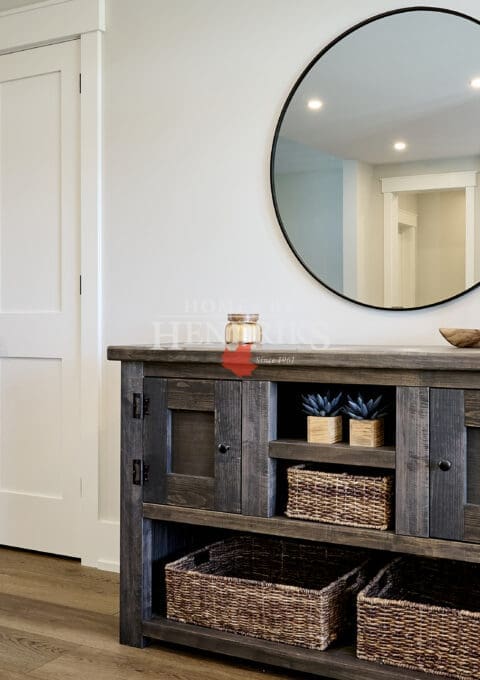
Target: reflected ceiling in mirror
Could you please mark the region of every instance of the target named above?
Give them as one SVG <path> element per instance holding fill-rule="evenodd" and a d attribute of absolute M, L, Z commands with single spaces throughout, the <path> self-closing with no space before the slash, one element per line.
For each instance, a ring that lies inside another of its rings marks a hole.
<path fill-rule="evenodd" d="M 331 290 L 355 302 L 379 308 L 410 309 L 433 305 L 461 294 L 478 284 L 480 277 L 480 191 L 477 180 L 480 165 L 480 24 L 475 20 L 448 10 L 410 9 L 378 16 L 352 29 L 323 50 L 297 81 L 284 107 L 276 131 L 271 160 L 272 191 L 278 219 L 292 250 L 310 273 Z"/>

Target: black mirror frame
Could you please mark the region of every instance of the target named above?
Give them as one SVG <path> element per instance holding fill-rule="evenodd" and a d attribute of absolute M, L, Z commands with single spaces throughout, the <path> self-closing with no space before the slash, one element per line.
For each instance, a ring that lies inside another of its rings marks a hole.
<path fill-rule="evenodd" d="M 480 20 L 461 12 L 446 8 L 423 6 L 413 6 L 388 11 L 373 16 L 356 24 L 338 36 L 319 52 L 301 73 L 290 92 L 281 110 L 280 116 L 275 129 L 270 159 L 270 185 L 275 213 L 284 237 L 293 253 L 302 266 L 314 279 L 331 292 L 345 300 L 364 307 L 390 312 L 406 312 L 429 308 L 444 304 L 461 297 L 476 289 L 480 286 L 480 280 L 472 286 L 453 296 L 429 304 L 416 307 L 398 308 L 381 307 L 354 299 L 336 290 L 319 278 L 305 262 L 294 246 L 286 230 L 281 217 L 276 195 L 274 179 L 274 173 L 275 155 L 281 127 L 290 103 L 303 80 L 312 68 L 332 47 L 352 33 L 361 28 L 380 19 L 397 14 L 419 11 L 428 11 L 448 14 L 466 19 L 480 26 Z"/>

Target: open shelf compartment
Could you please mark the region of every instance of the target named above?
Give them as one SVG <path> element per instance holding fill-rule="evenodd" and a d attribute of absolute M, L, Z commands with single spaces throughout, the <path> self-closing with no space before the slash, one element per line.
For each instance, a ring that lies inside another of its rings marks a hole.
<path fill-rule="evenodd" d="M 366 400 L 382 395 L 383 397 L 382 403 L 388 406 L 389 412 L 384 420 L 385 430 L 385 446 L 395 448 L 396 398 L 396 388 L 390 386 L 320 383 L 301 383 L 277 382 L 277 440 L 287 440 L 291 442 L 307 443 L 307 416 L 302 410 L 302 395 L 309 394 L 318 394 L 325 395 L 328 391 L 332 397 L 342 391 L 344 399 L 349 394 L 354 400 L 360 392 Z M 342 445 L 349 448 L 349 424 L 347 416 L 343 416 Z M 360 448 L 373 452 L 369 447 L 351 447 L 356 449 Z M 383 450 L 383 446 L 377 450 Z"/>
<path fill-rule="evenodd" d="M 234 529 L 223 526 L 219 517 L 215 522 L 215 516 L 223 514 L 209 511 L 190 510 L 190 520 L 202 512 L 211 521 L 209 526 L 198 522 L 158 521 L 160 515 L 171 513 L 172 507 L 158 506 L 157 517 L 152 523 L 153 532 L 151 585 L 152 605 L 144 613 L 142 624 L 142 634 L 150 639 L 222 654 L 255 662 L 344 680 L 431 680 L 434 676 L 369 662 L 358 659 L 355 652 L 355 639 L 351 636 L 343 642 L 336 643 L 324 652 L 266 640 L 191 624 L 180 623 L 166 618 L 166 596 L 164 568 L 166 564 L 198 548 L 239 533 L 255 533 L 255 527 L 247 523 L 248 518 L 234 517 L 234 521 L 244 520 L 243 525 L 238 525 Z M 268 526 L 274 528 L 281 520 L 273 518 L 264 522 L 263 533 L 270 534 Z M 386 562 L 390 558 L 382 551 L 371 552 Z M 152 517 L 155 513 L 146 506 L 146 515 Z"/>
<path fill-rule="evenodd" d="M 280 666 L 291 670 L 344 680 L 432 680 L 438 676 L 378 664 L 357 659 L 354 646 L 337 646 L 325 651 L 318 651 L 291 646 L 187 624 L 178 623 L 165 618 L 155 616 L 143 622 L 143 635 L 161 641 L 208 651 L 272 666 Z"/>

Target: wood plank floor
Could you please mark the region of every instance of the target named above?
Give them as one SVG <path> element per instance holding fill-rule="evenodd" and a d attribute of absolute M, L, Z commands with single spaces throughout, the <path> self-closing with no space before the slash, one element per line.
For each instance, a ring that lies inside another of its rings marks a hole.
<path fill-rule="evenodd" d="M 240 662 L 226 662 L 222 659 L 155 645 L 142 651 L 118 645 L 118 575 L 82 567 L 75 561 L 8 549 L 0 548 L 0 680 L 128 680 L 142 678 L 147 680 L 281 680 L 300 678 L 300 674 L 287 675 Z"/>

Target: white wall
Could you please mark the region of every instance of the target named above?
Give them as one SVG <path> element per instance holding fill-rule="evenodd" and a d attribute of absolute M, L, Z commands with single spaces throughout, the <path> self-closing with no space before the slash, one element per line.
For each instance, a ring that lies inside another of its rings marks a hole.
<path fill-rule="evenodd" d="M 269 156 L 276 121 L 289 90 L 304 67 L 330 40 L 355 23 L 375 13 L 413 4 L 407 0 L 239 0 L 107 0 L 107 31 L 105 37 L 105 141 L 104 324 L 105 344 L 148 343 L 154 339 L 154 322 L 167 320 L 162 329 L 169 330 L 169 320 L 191 320 L 193 311 L 206 309 L 208 313 L 195 319 L 221 334 L 227 310 L 259 311 L 268 338 L 308 342 L 327 337 L 332 343 L 441 344 L 437 326 L 477 327 L 480 291 L 475 291 L 461 299 L 432 309 L 399 313 L 369 309 L 345 301 L 323 288 L 303 270 L 289 249 L 276 222 L 269 189 Z M 118 517 L 119 493 L 119 365 L 105 362 L 101 474 L 101 516 L 115 521 Z M 446 0 L 445 6 L 480 16 L 477 0 Z M 117 551 L 113 542 L 106 550 Z"/>
<path fill-rule="evenodd" d="M 417 234 L 417 305 L 427 304 L 433 299 L 440 297 L 447 298 L 460 292 L 465 287 L 465 189 L 441 192 L 427 192 L 417 194 L 418 223 Z"/>

